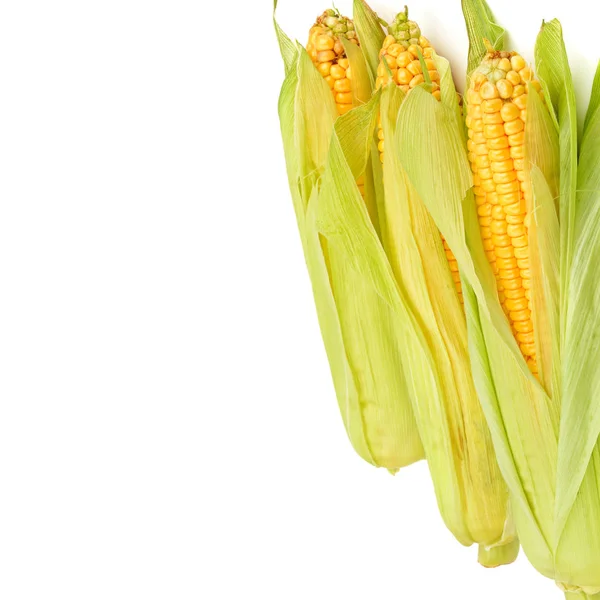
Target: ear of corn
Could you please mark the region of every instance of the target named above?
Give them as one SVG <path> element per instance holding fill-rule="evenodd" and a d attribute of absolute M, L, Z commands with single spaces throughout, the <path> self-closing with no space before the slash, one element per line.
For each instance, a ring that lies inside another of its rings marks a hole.
<path fill-rule="evenodd" d="M 471 191 L 471 176 L 466 154 L 460 142 L 462 125 L 455 117 L 455 108 L 439 103 L 423 90 L 414 90 L 407 98 L 403 107 L 404 116 L 400 129 L 400 157 L 407 174 L 454 253 L 461 269 L 468 327 L 470 355 L 475 383 L 489 427 L 500 467 L 513 496 L 512 509 L 523 548 L 541 548 L 538 563 L 543 562 L 546 572 L 552 573 L 552 559 L 546 538 L 552 524 L 550 516 L 554 496 L 556 441 L 549 398 L 529 371 L 498 300 L 495 279 L 486 256 L 480 232 L 474 197 Z M 523 431 L 528 432 L 514 449 L 508 445 L 508 432 L 515 434 Z M 531 489 L 540 491 L 540 499 L 532 506 Z M 545 448 L 542 454 L 535 448 Z M 518 527 L 525 522 L 529 527 Z"/>
<path fill-rule="evenodd" d="M 371 98 L 373 82 L 367 63 L 359 46 L 359 41 L 352 20 L 340 14 L 337 10 L 328 9 L 317 18 L 316 22 L 310 30 L 307 49 L 312 61 L 331 89 L 338 113 L 342 116 L 354 107 L 364 104 Z M 373 176 L 371 166 L 367 165 L 365 171 L 358 176 L 357 182 L 375 229 L 379 228 L 379 219 L 375 202 L 375 193 L 373 187 Z"/>
<path fill-rule="evenodd" d="M 319 17 L 309 33 L 309 38 L 306 49 L 317 68 L 333 92 L 338 112 L 341 115 L 349 111 L 353 106 L 352 85 L 352 73 L 345 47 L 342 40 L 346 39 L 349 43 L 357 45 L 358 41 L 353 22 L 333 9 L 328 9 Z"/>
<path fill-rule="evenodd" d="M 600 416 L 597 406 L 598 382 L 597 315 L 595 307 L 599 237 L 593 226 L 598 199 L 597 170 L 600 165 L 597 122 L 600 98 L 592 98 L 580 158 L 579 187 L 589 191 L 573 200 L 573 177 L 576 155 L 573 90 L 560 27 L 556 21 L 544 24 L 535 49 L 546 106 L 532 82 L 523 92 L 527 97 L 524 118 L 524 180 L 525 218 L 533 291 L 530 295 L 539 381 L 532 375 L 501 306 L 495 275 L 485 251 L 475 196 L 465 183 L 465 158 L 455 154 L 461 127 L 449 127 L 448 114 L 425 93 L 409 95 L 406 104 L 414 108 L 406 122 L 420 124 L 407 129 L 405 139 L 412 140 L 410 151 L 400 155 L 403 165 L 455 254 L 462 272 L 473 370 L 479 395 L 490 427 L 499 464 L 510 491 L 517 530 L 527 557 L 541 573 L 556 580 L 569 598 L 584 598 L 600 592 L 600 552 L 596 533 L 600 515 L 598 479 Z M 503 74 L 494 83 L 499 95 L 505 78 Z M 494 79 L 500 61 L 487 73 Z M 446 189 L 445 200 L 440 201 L 439 189 Z M 498 149 L 489 146 L 486 138 L 485 151 Z M 594 93 L 600 94 L 600 80 Z M 472 8 L 483 2 L 471 1 Z M 482 11 L 481 22 L 488 20 Z"/>
<path fill-rule="evenodd" d="M 383 178 L 384 198 L 381 210 L 381 237 L 403 300 L 412 317 L 412 328 L 405 333 L 407 379 L 410 387 L 415 413 L 443 519 L 456 538 L 464 544 L 480 543 L 479 561 L 488 566 L 508 563 L 515 559 L 518 547 L 507 511 L 507 491 L 500 474 L 473 382 L 468 358 L 466 321 L 443 241 L 434 223 L 399 162 L 398 124 L 403 122 L 405 93 L 399 85 L 383 85 L 380 118 L 379 139 L 385 138 L 390 150 L 383 153 Z M 412 48 L 411 62 L 418 62 L 419 50 L 413 49 L 414 41 L 424 41 L 417 26 L 406 19 L 405 12 L 396 21 L 400 49 Z M 447 62 L 442 62 L 445 79 L 453 88 L 444 90 L 445 97 L 452 95 L 454 116 L 458 107 Z M 428 60 L 435 79 L 441 82 L 432 51 Z M 419 92 L 426 93 L 418 86 L 419 80 L 406 97 Z M 388 42 L 387 48 L 400 57 L 393 44 Z M 442 92 L 438 87 L 436 96 L 442 98 Z M 399 69 L 397 63 L 391 62 L 392 67 Z"/>
<path fill-rule="evenodd" d="M 401 364 L 402 338 L 397 332 L 396 316 L 371 280 L 354 265 L 365 254 L 360 246 L 347 250 L 340 246 L 339 237 L 324 233 L 322 212 L 327 190 L 341 185 L 342 172 L 355 178 L 347 184 L 350 190 L 345 211 L 349 225 L 359 228 L 363 235 L 379 240 L 369 217 L 355 182 L 356 176 L 367 169 L 369 142 L 375 126 L 373 104 L 365 105 L 338 119 L 336 127 L 339 133 L 334 134 L 337 112 L 333 94 L 307 53 L 299 45 L 291 52 L 292 45 L 278 28 L 287 73 L 281 92 L 279 110 L 289 181 L 305 256 L 314 294 L 320 326 L 345 427 L 351 442 L 358 454 L 370 463 L 395 471 L 423 457 L 423 451 L 411 407 Z M 368 259 L 381 269 L 385 270 L 376 257 Z M 334 149 L 330 152 L 330 141 L 334 139 Z M 379 98 L 371 100 L 377 108 Z"/>

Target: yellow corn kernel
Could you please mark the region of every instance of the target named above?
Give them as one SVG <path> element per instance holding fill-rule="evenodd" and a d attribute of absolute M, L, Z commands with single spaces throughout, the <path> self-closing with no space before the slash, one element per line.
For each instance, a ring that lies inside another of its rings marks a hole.
<path fill-rule="evenodd" d="M 532 78 L 532 72 L 531 68 L 527 67 L 525 67 L 519 71 L 520 76 L 523 83 L 529 82 Z"/>
<path fill-rule="evenodd" d="M 516 97 L 515 98 L 513 93 L 513 103 L 521 110 L 525 109 L 527 105 L 527 95 L 525 94 L 520 95 Z"/>
<path fill-rule="evenodd" d="M 491 124 L 489 125 L 484 125 L 484 129 L 483 133 L 486 138 L 489 139 L 497 138 L 501 137 L 505 135 L 504 126 L 503 124 Z"/>
<path fill-rule="evenodd" d="M 529 332 L 525 333 L 517 333 L 516 337 L 517 341 L 521 343 L 521 344 L 525 343 L 528 345 L 533 345 L 534 343 L 534 336 L 533 332 Z"/>
<path fill-rule="evenodd" d="M 507 226 L 506 221 L 502 220 L 494 220 L 492 214 L 492 222 L 490 226 L 491 232 L 496 235 L 502 235 L 506 234 L 507 230 Z M 500 267 L 500 263 L 498 266 L 501 268 L 509 268 L 507 267 Z M 500 260 L 510 260 L 508 259 L 497 259 Z M 515 259 L 515 266 L 517 266 Z"/>
<path fill-rule="evenodd" d="M 497 113 L 484 114 L 482 118 L 484 125 L 489 124 L 496 124 L 505 122 L 503 120 L 500 112 L 495 112 Z"/>
<path fill-rule="evenodd" d="M 320 35 L 316 40 L 316 47 L 318 51 L 329 50 L 333 49 L 334 45 L 334 40 L 332 36 L 326 35 Z"/>
<path fill-rule="evenodd" d="M 485 100 L 489 100 L 494 99 L 499 97 L 499 92 L 495 85 L 488 81 L 486 81 L 481 87 L 479 91 L 481 97 Z"/>
<path fill-rule="evenodd" d="M 506 74 L 506 79 L 514 86 L 520 84 L 521 80 L 520 76 L 518 72 L 513 70 L 511 70 Z"/>
<path fill-rule="evenodd" d="M 528 245 L 528 241 L 527 236 L 523 235 L 523 236 L 512 238 L 512 245 L 515 247 L 525 247 Z"/>
<path fill-rule="evenodd" d="M 485 136 L 483 132 L 484 131 L 478 132 L 472 131 L 472 139 L 475 144 L 485 144 L 486 140 Z"/>
<path fill-rule="evenodd" d="M 317 69 L 322 76 L 325 77 L 329 75 L 333 63 L 329 61 L 327 62 L 320 63 L 317 65 Z"/>
<path fill-rule="evenodd" d="M 404 49 L 403 45 L 396 43 L 392 43 L 394 44 L 389 45 L 386 50 L 386 54 L 388 54 L 394 57 L 398 57 L 400 54 Z"/>
<path fill-rule="evenodd" d="M 492 207 L 490 204 L 486 203 L 481 206 L 478 207 L 477 212 L 478 215 L 483 217 L 487 217 L 491 215 L 492 213 Z"/>
<path fill-rule="evenodd" d="M 514 250 L 511 245 L 504 247 L 499 247 L 495 249 L 496 255 L 499 258 L 509 258 L 513 256 L 514 256 Z"/>
<path fill-rule="evenodd" d="M 504 130 L 507 136 L 514 135 L 524 130 L 524 125 L 523 121 L 519 118 L 504 124 Z"/>
<path fill-rule="evenodd" d="M 501 221 L 506 222 L 505 220 L 505 216 L 503 207 L 499 205 L 492 205 L 492 218 L 497 221 Z"/>
<path fill-rule="evenodd" d="M 383 57 L 382 63 L 387 66 L 390 70 L 396 69 L 397 67 L 397 59 L 393 56 L 388 54 Z"/>
<path fill-rule="evenodd" d="M 505 206 L 505 212 L 507 216 L 507 221 L 508 221 L 508 215 L 515 216 L 519 215 L 524 217 L 526 213 L 526 204 L 524 200 L 518 202 L 510 205 Z"/>
<path fill-rule="evenodd" d="M 341 104 L 351 104 L 352 102 L 352 94 L 347 92 L 340 92 L 335 95 L 335 99 L 336 103 Z"/>
<path fill-rule="evenodd" d="M 497 257 L 497 264 L 499 269 L 512 269 L 517 268 L 517 261 L 513 256 L 505 258 Z M 501 222 L 505 228 L 506 226 L 506 222 Z"/>
<path fill-rule="evenodd" d="M 510 149 L 508 147 L 495 150 L 490 150 L 488 156 L 491 161 L 500 161 L 509 159 L 511 157 L 510 153 Z"/>
<path fill-rule="evenodd" d="M 424 83 L 424 76 L 421 74 L 414 76 L 410 82 L 409 85 L 410 88 L 413 88 L 420 84 Z"/>
<path fill-rule="evenodd" d="M 391 35 L 387 35 L 384 40 L 383 45 L 382 44 L 383 49 L 387 49 L 390 45 L 396 42 L 395 38 Z"/>
<path fill-rule="evenodd" d="M 526 63 L 524 59 L 519 55 L 514 55 L 511 59 L 511 65 L 513 70 L 518 72 L 522 69 L 526 67 Z"/>
<path fill-rule="evenodd" d="M 521 111 L 515 104 L 509 102 L 504 104 L 500 112 L 502 118 L 504 122 L 511 122 L 520 117 Z"/>
<path fill-rule="evenodd" d="M 496 246 L 502 247 L 506 247 L 511 245 L 511 238 L 507 235 L 506 234 L 496 235 L 492 234 L 492 240 Z"/>
<path fill-rule="evenodd" d="M 487 145 L 490 150 L 495 150 L 509 147 L 509 140 L 504 136 L 502 137 L 488 140 Z"/>
<path fill-rule="evenodd" d="M 525 86 L 521 84 L 519 84 L 514 87 L 513 92 L 513 99 L 515 99 L 525 94 L 526 90 Z M 519 78 L 520 80 L 520 75 Z"/>
<path fill-rule="evenodd" d="M 522 131 L 515 134 L 511 135 L 508 136 L 508 143 L 510 147 L 519 146 L 523 145 L 525 137 L 524 135 L 524 131 Z"/>
<path fill-rule="evenodd" d="M 514 170 L 506 172 L 494 172 L 493 177 L 494 183 L 500 184 L 504 183 L 508 183 L 517 179 L 517 172 Z"/>
<path fill-rule="evenodd" d="M 490 159 L 487 155 L 483 155 L 477 156 L 477 154 L 475 159 L 474 164 L 477 169 L 485 168 L 489 168 L 491 163 L 490 164 Z"/>
<path fill-rule="evenodd" d="M 498 192 L 498 202 L 502 207 L 506 206 L 511 205 L 518 202 L 520 198 L 519 190 L 514 190 L 504 193 Z"/>
<path fill-rule="evenodd" d="M 333 89 L 337 92 L 351 92 L 351 85 L 350 81 L 346 78 L 338 80 L 335 80 Z"/>
<path fill-rule="evenodd" d="M 347 70 L 336 64 L 332 66 L 330 72 L 331 76 L 335 79 L 342 79 L 346 77 Z"/>
<path fill-rule="evenodd" d="M 337 58 L 336 57 L 336 53 L 332 50 L 324 50 L 317 53 L 317 62 L 322 63 L 320 62 L 325 62 L 332 61 Z"/>
<path fill-rule="evenodd" d="M 513 290 L 523 286 L 523 281 L 520 277 L 510 280 L 503 280 L 503 284 L 506 290 Z"/>
<path fill-rule="evenodd" d="M 513 91 L 513 84 L 507 79 L 501 79 L 496 83 L 496 87 L 501 98 L 506 99 L 511 98 Z"/>
<path fill-rule="evenodd" d="M 496 98 L 492 99 L 484 99 L 482 102 L 482 109 L 484 113 L 493 113 L 498 112 L 501 110 L 503 102 L 500 98 Z"/>
<path fill-rule="evenodd" d="M 422 73 L 422 69 L 421 64 L 419 60 L 414 60 L 406 67 L 409 72 L 416 76 L 417 75 Z"/>
<path fill-rule="evenodd" d="M 492 162 L 491 165 L 491 171 L 498 173 L 503 173 L 514 170 L 513 160 L 509 159 L 504 161 Z"/>
<path fill-rule="evenodd" d="M 520 272 L 521 271 L 517 268 L 513 269 L 499 269 L 499 276 L 503 279 L 507 279 L 511 280 L 521 276 Z"/>
<path fill-rule="evenodd" d="M 399 54 L 396 60 L 398 66 L 402 68 L 406 68 L 413 60 L 412 56 L 409 52 L 405 51 Z"/>
<path fill-rule="evenodd" d="M 531 320 L 526 321 L 517 321 L 512 324 L 516 332 L 523 333 L 527 333 L 533 331 L 533 325 Z M 524 294 L 522 297 L 512 301 L 515 302 L 519 302 L 518 307 L 516 307 L 512 310 L 523 310 L 529 307 L 529 303 Z M 519 290 L 520 292 L 524 292 L 524 290 Z"/>
<path fill-rule="evenodd" d="M 514 146 L 510 148 L 510 154 L 511 158 L 516 159 L 520 159 L 524 158 L 524 147 L 525 146 L 522 145 L 518 146 Z"/>
<path fill-rule="evenodd" d="M 514 250 L 514 254 L 517 259 L 521 259 L 528 258 L 529 254 L 529 252 L 528 248 L 520 247 L 522 248 L 515 248 Z"/>
<path fill-rule="evenodd" d="M 408 52 L 410 52 L 412 56 L 416 59 L 418 59 L 419 55 L 420 49 L 417 45 L 413 44 L 408 47 Z"/>
<path fill-rule="evenodd" d="M 396 82 L 400 85 L 408 85 L 414 77 L 407 69 L 403 68 L 399 68 L 396 74 Z"/>

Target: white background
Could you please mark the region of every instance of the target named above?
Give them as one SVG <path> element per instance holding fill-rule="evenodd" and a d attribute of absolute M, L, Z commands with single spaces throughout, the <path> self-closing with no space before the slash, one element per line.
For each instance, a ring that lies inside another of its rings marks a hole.
<path fill-rule="evenodd" d="M 424 462 L 393 477 L 362 462 L 353 452 L 342 428 L 318 328 L 286 181 L 276 110 L 283 72 L 272 27 L 270 0 L 221 2 L 105 0 L 101 2 L 1 2 L 0 6 L 0 596 L 4 600 L 170 599 L 363 600 L 561 598 L 553 583 L 536 574 L 522 557 L 514 566 L 487 572 L 476 564 L 476 551 L 459 546 L 441 523 Z M 598 53 L 597 21 L 586 0 L 498 0 L 492 4 L 499 21 L 510 28 L 515 47 L 530 57 L 541 18 L 562 18 L 575 73 L 584 106 Z M 438 49 L 452 60 L 461 85 L 468 45 L 458 0 L 420 0 L 409 12 Z M 287 32 L 305 42 L 307 28 L 327 5 L 315 0 L 281 0 L 280 21 Z M 402 6 L 384 0 L 372 3 L 385 19 Z M 337 6 L 348 15 L 351 2 L 338 0 Z"/>

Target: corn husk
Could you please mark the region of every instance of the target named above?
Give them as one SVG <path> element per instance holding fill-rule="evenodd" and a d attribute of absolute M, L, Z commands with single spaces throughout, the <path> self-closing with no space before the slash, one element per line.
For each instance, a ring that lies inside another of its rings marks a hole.
<path fill-rule="evenodd" d="M 556 578 L 570 586 L 583 587 L 590 591 L 600 591 L 600 483 L 598 479 L 600 419 L 599 405 L 600 385 L 598 336 L 600 323 L 597 295 L 599 277 L 600 241 L 598 234 L 600 190 L 600 71 L 597 71 L 582 138 L 577 179 L 577 202 L 564 210 L 573 210 L 572 234 L 566 242 L 573 244 L 569 248 L 571 257 L 566 296 L 565 334 L 563 352 L 563 386 L 557 474 L 558 482 L 555 514 L 556 524 Z"/>
<path fill-rule="evenodd" d="M 404 349 L 397 316 L 381 291 L 381 286 L 395 286 L 384 255 L 377 252 L 378 236 L 365 202 L 361 197 L 355 182 L 359 175 L 368 171 L 368 154 L 374 125 L 371 105 L 365 105 L 337 119 L 332 93 L 302 47 L 290 41 L 276 24 L 276 28 L 286 72 L 279 103 L 279 113 L 290 188 L 321 329 L 343 422 L 353 447 L 364 460 L 393 472 L 422 458 L 423 452 L 411 407 L 401 359 Z M 354 53 L 348 56 L 355 78 L 369 72 L 356 66 L 362 55 Z M 373 193 L 373 178 L 367 178 L 367 194 Z M 345 191 L 341 196 L 331 192 L 339 188 Z M 332 226 L 332 214 L 340 221 Z M 333 211 L 333 200 L 339 202 Z M 368 82 L 357 89 L 366 89 Z"/>
<path fill-rule="evenodd" d="M 398 311 L 403 311 L 405 354 L 403 362 L 418 427 L 424 446 L 441 514 L 447 527 L 463 545 L 480 544 L 479 561 L 488 567 L 510 562 L 516 558 L 518 547 L 509 515 L 507 490 L 499 472 L 490 437 L 476 393 L 469 364 L 466 319 L 451 274 L 438 229 L 408 178 L 399 160 L 401 146 L 411 146 L 401 136 L 399 130 L 405 123 L 405 95 L 396 85 L 387 85 L 381 92 L 380 116 L 386 147 L 381 175 L 383 186 L 378 189 L 378 209 L 382 247 L 389 262 L 399 293 Z M 439 66 L 442 82 L 442 96 L 458 115 L 457 99 L 447 61 L 440 60 Z M 360 13 L 354 16 L 358 32 L 368 30 Z"/>
<path fill-rule="evenodd" d="M 539 572 L 556 580 L 569 599 L 584 598 L 600 592 L 600 496 L 598 488 L 598 437 L 600 430 L 598 355 L 598 328 L 597 291 L 600 237 L 597 232 L 600 149 L 599 136 L 600 76 L 597 76 L 585 126 L 577 177 L 577 146 L 574 93 L 559 22 L 544 23 L 536 45 L 536 65 L 548 106 L 544 106 L 535 93 L 528 96 L 525 152 L 533 194 L 529 231 L 530 258 L 534 285 L 533 312 L 540 369 L 539 381 L 529 372 L 500 307 L 491 270 L 482 247 L 464 146 L 460 144 L 462 123 L 453 122 L 451 112 L 422 91 L 410 94 L 405 103 L 412 106 L 404 139 L 412 141 L 411 149 L 400 156 L 406 172 L 451 248 L 462 272 L 471 359 L 476 386 L 491 432 L 500 467 L 509 489 L 518 534 L 527 556 Z M 472 44 L 472 57 L 477 57 L 479 38 L 502 40 L 483 0 L 462 0 Z"/>
<path fill-rule="evenodd" d="M 378 16 L 368 5 L 364 0 L 353 0 L 353 14 L 355 26 L 368 67 L 373 81 L 375 81 L 377 69 L 379 62 L 379 52 L 382 46 L 385 34 Z"/>

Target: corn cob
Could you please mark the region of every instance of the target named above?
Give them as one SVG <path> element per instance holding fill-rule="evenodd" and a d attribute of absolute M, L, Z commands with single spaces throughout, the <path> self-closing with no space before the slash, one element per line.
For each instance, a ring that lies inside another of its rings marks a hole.
<path fill-rule="evenodd" d="M 358 39 L 352 20 L 340 14 L 337 10 L 327 9 L 319 16 L 309 32 L 309 38 L 306 49 L 312 61 L 331 89 L 339 116 L 345 114 L 353 107 L 352 92 L 352 75 L 350 65 L 340 37 L 344 37 L 355 45 L 359 45 Z M 357 180 L 360 193 L 364 198 L 364 175 Z"/>
<path fill-rule="evenodd" d="M 378 89 L 392 81 L 398 85 L 403 92 L 407 93 L 416 86 L 425 82 L 422 66 L 419 58 L 422 54 L 432 85 L 432 93 L 439 101 L 441 97 L 440 86 L 440 76 L 433 59 L 433 49 L 428 39 L 421 35 L 421 31 L 417 23 L 408 19 L 408 10 L 406 6 L 404 12 L 398 13 L 393 22 L 388 28 L 388 33 L 379 54 L 380 62 L 378 66 L 376 85 Z M 461 302 L 463 301 L 461 284 L 458 264 L 446 241 L 442 236 L 443 247 L 448 260 L 449 267 Z M 384 163 L 384 135 L 380 120 L 378 130 L 378 147 L 381 162 Z"/>
<path fill-rule="evenodd" d="M 524 357 L 532 373 L 537 374 L 531 299 L 531 277 L 529 255 L 527 205 L 531 206 L 531 188 L 524 169 L 524 143 L 528 83 L 541 94 L 541 85 L 533 79 L 532 71 L 521 56 L 514 52 L 496 52 L 490 46 L 488 53 L 472 76 L 467 94 L 467 117 L 469 158 L 473 174 L 477 210 L 484 247 L 496 278 L 499 299 Z"/>
<path fill-rule="evenodd" d="M 349 18 L 343 16 L 336 10 L 328 9 L 318 18 L 310 30 L 307 50 L 313 62 L 333 92 L 338 112 L 341 116 L 352 108 L 352 75 L 347 56 L 340 38 L 344 37 L 352 43 L 358 45 L 358 40 L 353 23 Z"/>

